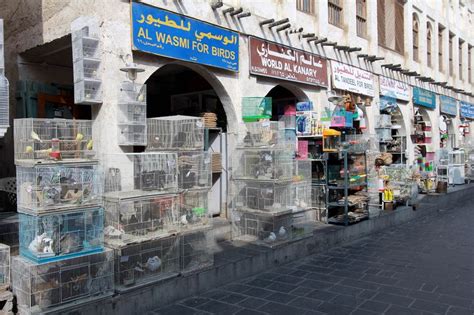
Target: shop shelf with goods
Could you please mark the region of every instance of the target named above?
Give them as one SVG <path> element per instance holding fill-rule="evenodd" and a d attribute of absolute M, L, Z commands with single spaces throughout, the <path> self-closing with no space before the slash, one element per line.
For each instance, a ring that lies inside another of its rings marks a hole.
<path fill-rule="evenodd" d="M 449 177 L 449 183 L 453 185 L 459 185 L 465 183 L 465 154 L 464 150 L 461 149 L 449 151 L 448 173 Z"/>
<path fill-rule="evenodd" d="M 384 181 L 384 185 L 383 190 L 390 190 L 389 198 L 382 197 L 382 199 L 387 201 L 393 203 L 395 208 L 398 205 L 412 205 L 417 201 L 412 199 L 418 189 L 417 185 L 413 177 L 413 173 L 409 168 L 404 165 L 398 164 L 394 164 L 389 166 L 382 166 L 380 170 L 380 175 Z M 383 191 L 380 192 L 383 194 Z M 392 200 L 385 200 L 390 199 Z"/>
<path fill-rule="evenodd" d="M 436 172 L 434 161 L 427 160 L 425 157 L 420 156 L 416 158 L 415 165 L 417 182 L 421 193 L 427 194 L 436 192 L 437 183 Z"/>
<path fill-rule="evenodd" d="M 10 248 L 8 245 L 2 244 L 0 242 L 0 289 L 5 289 L 9 287 L 10 285 L 10 267 L 11 269 L 10 262 Z"/>
<path fill-rule="evenodd" d="M 97 161 L 88 161 L 73 163 L 60 164 L 56 162 L 46 161 L 45 163 L 34 165 L 27 167 L 18 165 L 16 169 L 17 171 L 17 197 L 18 211 L 23 213 L 38 214 L 50 213 L 90 205 L 100 205 L 102 201 L 102 195 L 103 185 Z"/>
<path fill-rule="evenodd" d="M 36 263 L 42 263 L 67 259 L 73 257 L 81 256 L 89 253 L 100 252 L 103 250 L 103 228 L 104 216 L 102 208 L 92 207 L 85 207 L 59 213 L 40 215 L 31 215 L 19 213 L 19 237 L 20 255 L 27 258 Z"/>
<path fill-rule="evenodd" d="M 183 232 L 180 236 L 180 273 L 184 275 L 212 267 L 214 263 L 215 241 L 213 232 L 210 228 L 206 230 L 194 231 L 190 233 Z"/>
<path fill-rule="evenodd" d="M 368 218 L 369 215 L 367 207 L 368 200 L 367 187 L 367 171 L 366 156 L 365 152 L 351 153 L 346 150 L 343 150 L 338 153 L 329 155 L 327 172 L 328 188 L 328 216 L 327 223 L 342 224 L 346 225 L 356 223 Z"/>
<path fill-rule="evenodd" d="M 204 147 L 204 125 L 202 117 L 197 117 L 177 115 L 178 116 L 173 116 L 150 118 L 147 119 L 147 138 L 148 136 L 147 147 L 147 151 L 189 151 L 198 150 L 202 151 Z"/>
<path fill-rule="evenodd" d="M 178 170 L 177 163 L 177 154 L 170 152 L 145 152 L 141 153 L 110 154 L 104 156 L 102 164 L 105 183 L 104 190 L 104 198 L 130 198 L 176 193 L 178 190 L 178 179 L 177 174 Z"/>
<path fill-rule="evenodd" d="M 209 190 L 205 189 L 200 190 L 187 190 L 180 193 L 179 196 L 178 219 L 179 231 L 188 233 L 193 231 L 197 231 L 210 228 L 212 226 L 211 215 L 209 208 Z"/>
<path fill-rule="evenodd" d="M 204 151 L 178 151 L 178 188 L 181 189 L 191 190 L 196 189 L 210 189 L 212 186 L 212 165 L 211 163 L 212 153 Z"/>
<path fill-rule="evenodd" d="M 17 299 L 18 310 L 20 314 L 42 314 L 49 311 L 53 313 L 55 308 L 67 303 L 73 302 L 77 305 L 110 296 L 114 293 L 114 256 L 112 250 L 106 249 L 103 252 L 76 257 L 54 262 L 50 262 L 42 264 L 36 264 L 20 256 L 12 257 L 12 283 L 13 291 Z"/>
<path fill-rule="evenodd" d="M 254 212 L 238 209 L 232 211 L 232 239 L 239 240 L 252 243 L 256 245 L 264 246 L 272 248 L 279 245 L 287 243 L 290 241 L 302 238 L 312 234 L 316 223 L 316 210 L 306 210 L 279 212 L 270 212 L 256 211 Z"/>
<path fill-rule="evenodd" d="M 92 159 L 95 155 L 92 137 L 92 120 L 56 119 L 24 118 L 14 120 L 14 136 L 15 162 L 17 165 L 30 166 L 34 164 L 56 161 L 63 163 L 69 162 L 74 163 Z"/>
<path fill-rule="evenodd" d="M 252 148 L 246 148 L 244 149 L 238 149 L 233 155 L 232 159 L 233 179 L 238 180 L 279 181 L 291 181 L 293 176 L 293 154 L 286 149 L 278 148 L 269 148 L 256 150 Z"/>
<path fill-rule="evenodd" d="M 174 194 L 168 195 L 159 195 L 136 197 L 112 197 L 104 198 L 105 218 L 105 227 L 104 229 L 105 241 L 108 246 L 118 247 L 177 234 L 180 230 L 179 215 L 179 202 L 178 195 Z"/>
<path fill-rule="evenodd" d="M 146 112 L 147 108 L 146 103 L 146 85 L 126 81 L 121 83 L 118 106 L 118 115 L 117 119 L 118 127 L 118 141 L 119 145 L 147 145 L 147 125 Z"/>
<path fill-rule="evenodd" d="M 288 144 L 285 135 L 285 126 L 284 122 L 270 121 L 265 120 L 263 121 L 246 123 L 241 126 L 239 134 L 237 147 L 240 149 L 251 149 L 255 150 L 267 148 L 285 148 Z"/>
<path fill-rule="evenodd" d="M 73 74 L 75 89 L 75 104 L 85 104 L 89 105 L 94 104 L 98 104 L 102 102 L 101 87 L 102 83 L 99 74 L 101 67 L 100 44 L 98 36 L 98 29 L 94 29 L 91 27 L 84 27 L 84 28 L 72 31 L 72 43 L 73 65 Z"/>
<path fill-rule="evenodd" d="M 173 277 L 177 276 L 180 271 L 180 237 L 176 235 L 172 235 L 158 239 L 152 239 L 138 243 L 120 246 L 111 246 L 115 252 L 115 285 L 118 292 L 123 292 L 141 285 L 145 285 Z"/>

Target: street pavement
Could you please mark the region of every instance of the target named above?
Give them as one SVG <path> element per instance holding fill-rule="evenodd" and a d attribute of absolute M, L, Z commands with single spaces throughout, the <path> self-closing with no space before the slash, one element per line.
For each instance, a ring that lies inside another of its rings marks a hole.
<path fill-rule="evenodd" d="M 398 314 L 474 314 L 474 202 L 467 202 L 464 206 L 451 209 L 440 209 L 427 216 L 364 238 L 320 254 L 313 255 L 209 291 L 154 311 L 149 314 L 233 314 Z"/>

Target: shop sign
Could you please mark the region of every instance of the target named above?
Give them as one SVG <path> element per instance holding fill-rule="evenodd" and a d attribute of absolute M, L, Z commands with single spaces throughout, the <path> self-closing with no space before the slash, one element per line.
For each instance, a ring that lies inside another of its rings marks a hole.
<path fill-rule="evenodd" d="M 250 73 L 252 74 L 308 84 L 327 87 L 328 86 L 327 73 L 327 60 L 317 55 L 300 50 L 252 37 L 250 37 L 249 44 L 250 66 Z"/>
<path fill-rule="evenodd" d="M 449 115 L 456 116 L 457 114 L 457 100 L 451 97 L 443 95 L 440 95 L 440 109 L 441 113 L 447 114 Z"/>
<path fill-rule="evenodd" d="M 404 82 L 383 76 L 379 76 L 380 88 L 380 94 L 384 96 L 388 96 L 393 97 L 397 99 L 405 101 L 409 101 L 410 99 L 409 89 L 409 85 Z"/>
<path fill-rule="evenodd" d="M 413 87 L 413 103 L 417 105 L 426 107 L 431 109 L 435 109 L 436 107 L 436 94 L 428 90 L 417 87 Z"/>
<path fill-rule="evenodd" d="M 373 97 L 375 96 L 374 74 L 367 71 L 334 61 L 331 61 L 331 66 L 333 78 L 334 88 L 348 91 Z"/>
<path fill-rule="evenodd" d="M 131 15 L 132 23 L 132 41 L 133 49 L 162 56 L 207 65 L 234 71 L 239 71 L 239 37 L 238 33 L 204 22 L 182 15 L 140 3 L 132 2 L 132 11 Z"/>
<path fill-rule="evenodd" d="M 469 103 L 462 101 L 460 103 L 460 113 L 461 117 L 467 118 L 470 119 L 474 119 L 474 104 Z"/>

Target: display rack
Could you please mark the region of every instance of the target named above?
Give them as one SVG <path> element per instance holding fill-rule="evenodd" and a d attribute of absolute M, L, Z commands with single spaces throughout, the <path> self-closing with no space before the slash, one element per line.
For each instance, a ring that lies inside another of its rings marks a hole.
<path fill-rule="evenodd" d="M 117 119 L 118 127 L 118 145 L 139 145 L 143 146 L 147 144 L 147 130 L 146 109 L 146 84 L 137 84 L 133 82 L 122 82 L 120 91 L 118 107 L 118 115 Z"/>
<path fill-rule="evenodd" d="M 367 169 L 366 156 L 365 152 L 350 152 L 343 150 L 338 153 L 330 154 L 328 164 L 327 179 L 328 177 L 328 214 L 327 223 L 348 225 L 359 222 L 369 218 L 368 208 L 367 183 Z"/>

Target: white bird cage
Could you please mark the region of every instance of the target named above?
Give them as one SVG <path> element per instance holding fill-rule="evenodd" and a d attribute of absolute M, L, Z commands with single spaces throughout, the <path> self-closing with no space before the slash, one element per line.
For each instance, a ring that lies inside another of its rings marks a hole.
<path fill-rule="evenodd" d="M 178 187 L 181 189 L 185 189 L 189 190 L 194 189 L 210 189 L 212 186 L 212 174 L 211 153 L 206 151 L 185 151 L 187 152 L 178 151 Z"/>
<path fill-rule="evenodd" d="M 147 119 L 147 134 L 148 138 L 147 145 L 147 150 L 152 151 L 168 150 L 181 151 L 204 150 L 204 126 L 203 119 L 200 117 L 185 116 L 179 115 L 177 116 L 172 116 L 151 118 Z"/>
<path fill-rule="evenodd" d="M 85 301 L 90 301 L 96 298 L 99 299 L 105 296 L 111 296 L 114 292 L 114 259 L 113 250 L 105 249 L 102 253 L 97 253 L 44 264 L 37 264 L 33 263 L 21 256 L 12 257 L 12 280 L 13 291 L 17 299 L 18 310 L 20 314 L 43 313 L 54 307 L 67 303 Z"/>
<path fill-rule="evenodd" d="M 294 194 L 292 198 L 293 202 L 293 209 L 301 210 L 308 209 L 312 207 L 312 186 L 310 181 L 301 181 L 292 184 L 293 191 L 293 195 Z"/>
<path fill-rule="evenodd" d="M 251 148 L 280 147 L 284 147 L 288 145 L 288 141 L 285 135 L 285 122 L 267 121 L 263 121 L 261 122 L 252 122 L 244 123 L 240 129 L 238 147 L 241 148 Z"/>
<path fill-rule="evenodd" d="M 103 183 L 100 177 L 97 162 L 86 162 L 75 164 L 41 164 L 31 167 L 27 167 L 17 166 L 17 202 L 19 212 L 34 213 L 38 214 L 51 212 L 63 209 L 75 208 L 79 206 L 92 205 L 100 205 L 102 200 Z"/>
<path fill-rule="evenodd" d="M 2 244 L 0 242 L 0 287 L 7 286 L 10 284 L 10 248 L 8 245 Z"/>
<path fill-rule="evenodd" d="M 102 93 L 101 89 L 102 83 L 100 75 L 101 65 L 101 60 L 99 36 L 99 27 L 96 19 L 83 17 L 75 20 L 71 25 L 72 39 L 73 67 L 75 103 L 89 105 L 102 103 Z"/>
<path fill-rule="evenodd" d="M 62 260 L 73 257 L 81 256 L 85 254 L 102 251 L 103 247 L 103 208 L 90 207 L 51 214 L 37 216 L 19 213 L 19 239 L 20 255 L 27 258 L 36 263 L 41 263 Z"/>
<path fill-rule="evenodd" d="M 295 160 L 293 170 L 294 168 L 294 176 L 293 181 L 296 182 L 303 182 L 301 181 L 311 182 L 312 178 L 312 161 L 308 160 Z"/>
<path fill-rule="evenodd" d="M 258 149 L 240 149 L 232 154 L 233 158 L 232 157 L 233 178 L 236 179 L 273 180 L 292 180 L 294 163 L 292 152 L 285 149 L 268 149 L 264 150 Z"/>
<path fill-rule="evenodd" d="M 180 236 L 180 273 L 185 274 L 192 273 L 204 269 L 212 267 L 214 263 L 214 245 L 213 234 L 208 231 L 200 231 L 198 232 L 186 233 Z"/>
<path fill-rule="evenodd" d="M 0 69 L 0 138 L 3 137 L 7 130 L 9 126 L 9 83 L 7 79 L 2 72 L 2 69 Z"/>
<path fill-rule="evenodd" d="M 145 241 L 151 239 L 161 238 L 172 234 L 176 234 L 179 230 L 178 214 L 179 210 L 178 197 L 175 195 L 157 195 L 151 196 L 132 198 L 107 198 L 104 200 L 105 214 L 105 228 L 104 232 L 107 245 L 117 246 Z"/>
<path fill-rule="evenodd" d="M 269 213 L 233 210 L 231 215 L 232 223 L 232 239 L 239 240 L 254 243 L 254 244 L 269 247 L 273 247 L 290 241 L 308 236 L 313 231 L 314 211 L 301 211 L 296 213 L 289 211 L 282 213 Z"/>
<path fill-rule="evenodd" d="M 107 197 L 112 197 L 129 198 L 150 195 L 174 193 L 178 191 L 177 174 L 177 154 L 169 152 L 146 152 L 142 153 L 112 154 L 104 155 L 104 159 L 105 195 Z"/>
<path fill-rule="evenodd" d="M 296 209 L 293 199 L 294 195 L 291 182 L 281 182 L 234 181 L 232 186 L 233 196 L 233 207 L 237 209 L 254 210 L 264 212 L 277 212 L 286 211 L 290 209 Z"/>
<path fill-rule="evenodd" d="M 149 283 L 158 281 L 178 275 L 180 268 L 179 252 L 180 240 L 179 236 L 170 236 L 168 237 L 145 241 L 139 243 L 121 246 L 115 249 L 116 267 L 115 274 L 116 287 L 119 289 L 124 287 L 128 287 L 147 282 Z"/>
<path fill-rule="evenodd" d="M 179 217 L 180 231 L 187 231 L 199 229 L 207 228 L 211 226 L 211 214 L 209 210 L 209 194 L 208 190 L 191 190 L 180 193 L 179 197 Z"/>
<path fill-rule="evenodd" d="M 15 161 L 17 165 L 29 165 L 36 163 L 42 163 L 46 161 L 79 162 L 93 158 L 95 154 L 93 147 L 92 134 L 92 120 L 54 119 L 25 118 L 23 119 L 14 119 L 14 135 Z"/>
<path fill-rule="evenodd" d="M 146 145 L 147 141 L 146 101 L 146 85 L 142 84 L 136 84 L 132 82 L 122 82 L 119 98 L 117 124 L 118 122 L 118 145 Z"/>

